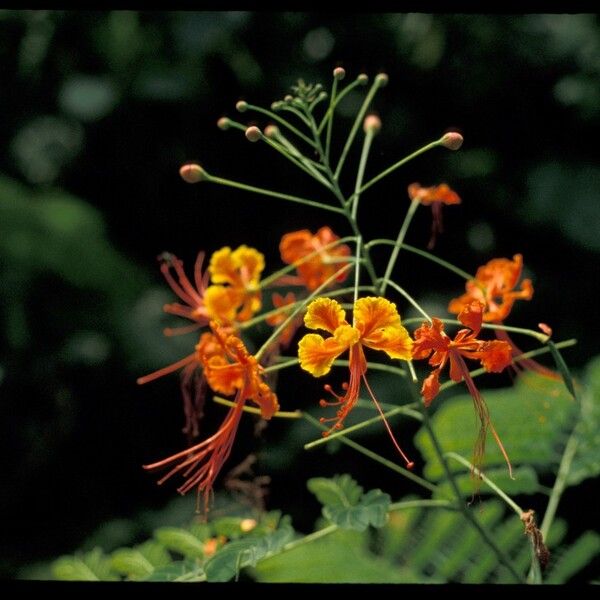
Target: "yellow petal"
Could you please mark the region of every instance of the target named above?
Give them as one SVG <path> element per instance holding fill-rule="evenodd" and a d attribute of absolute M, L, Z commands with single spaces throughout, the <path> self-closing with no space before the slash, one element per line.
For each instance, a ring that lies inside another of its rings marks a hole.
<path fill-rule="evenodd" d="M 354 314 L 356 327 L 361 333 L 361 342 L 371 348 L 384 351 L 392 358 L 407 360 L 411 359 L 412 341 L 407 331 L 401 324 L 401 320 L 395 304 L 382 297 L 367 297 L 357 300 L 354 306 Z"/>
<path fill-rule="evenodd" d="M 304 320 L 306 327 L 313 329 L 323 329 L 333 334 L 337 328 L 346 323 L 345 320 L 345 312 L 336 300 L 326 298 L 318 298 L 309 304 Z"/>
<path fill-rule="evenodd" d="M 243 245 L 235 250 L 232 254 L 232 258 L 236 267 L 241 274 L 241 278 L 244 283 L 245 287 L 252 287 L 257 286 L 260 279 L 260 276 L 265 267 L 264 255 L 253 248 Z"/>
<path fill-rule="evenodd" d="M 365 345 L 373 349 L 384 351 L 393 359 L 411 360 L 412 354 L 413 341 L 408 332 L 403 326 L 399 325 L 394 327 L 393 326 L 380 329 L 373 332 L 369 338 L 361 338 L 361 342 Z"/>
<path fill-rule="evenodd" d="M 373 331 L 383 328 L 400 326 L 400 317 L 397 311 L 395 304 L 382 297 L 367 297 L 356 300 L 354 307 L 354 317 L 356 327 L 360 330 L 363 337 L 369 337 Z"/>
<path fill-rule="evenodd" d="M 211 276 L 211 282 L 219 284 L 228 283 L 231 285 L 239 284 L 239 275 L 237 272 L 236 265 L 232 255 L 232 251 L 230 247 L 224 247 L 213 253 L 210 260 L 209 269 Z"/>
<path fill-rule="evenodd" d="M 334 336 L 326 339 L 317 334 L 306 334 L 300 341 L 298 347 L 298 354 L 300 361 L 300 366 L 315 377 L 319 377 L 328 373 L 334 360 L 343 352 L 347 349 L 347 346 L 339 342 Z"/>
<path fill-rule="evenodd" d="M 236 319 L 237 311 L 244 298 L 243 292 L 235 288 L 218 285 L 211 285 L 205 290 L 204 301 L 209 317 L 223 323 L 233 322 Z"/>

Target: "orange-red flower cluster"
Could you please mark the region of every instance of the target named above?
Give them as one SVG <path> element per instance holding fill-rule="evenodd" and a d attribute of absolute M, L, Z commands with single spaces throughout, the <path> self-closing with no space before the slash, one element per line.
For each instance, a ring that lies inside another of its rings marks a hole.
<path fill-rule="evenodd" d="M 217 432 L 202 442 L 161 461 L 145 466 L 146 469 L 152 470 L 167 466 L 172 466 L 171 470 L 159 481 L 159 485 L 180 471 L 187 481 L 177 489 L 182 495 L 196 486 L 199 497 L 203 493 L 205 510 L 207 510 L 214 482 L 230 453 L 245 403 L 249 400 L 258 406 L 264 419 L 270 419 L 279 407 L 277 396 L 262 379 L 262 369 L 254 356 L 249 353 L 242 340 L 229 330 L 218 325 L 215 321 L 210 321 L 211 332 L 203 333 L 196 347 L 195 359 L 202 368 L 208 384 L 214 391 L 227 395 L 236 394 L 234 403 Z"/>
<path fill-rule="evenodd" d="M 488 429 L 492 432 L 511 470 L 510 462 L 502 444 L 491 422 L 487 405 L 478 390 L 469 372 L 465 359 L 478 360 L 487 372 L 500 372 L 512 362 L 511 346 L 504 340 L 485 341 L 477 339 L 482 323 L 484 305 L 475 299 L 463 308 L 457 318 L 464 326 L 452 340 L 444 331 L 444 325 L 438 318 L 433 318 L 431 323 L 425 323 L 416 330 L 413 354 L 414 359 L 428 359 L 429 365 L 435 368 L 424 381 L 421 392 L 427 407 L 438 394 L 440 387 L 439 379 L 441 371 L 449 364 L 451 379 L 456 382 L 464 380 L 472 397 L 480 423 L 480 429 L 474 452 L 474 465 L 480 467 L 485 449 L 485 442 Z"/>

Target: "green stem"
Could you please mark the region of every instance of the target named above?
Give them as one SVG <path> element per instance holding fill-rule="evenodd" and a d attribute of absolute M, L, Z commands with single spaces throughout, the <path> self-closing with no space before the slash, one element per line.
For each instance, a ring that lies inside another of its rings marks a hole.
<path fill-rule="evenodd" d="M 473 276 L 459 268 L 444 260 L 428 252 L 404 243 L 401 244 L 402 249 L 421 256 L 453 272 L 459 276 L 467 280 L 472 280 Z M 381 245 L 390 245 L 395 246 L 397 245 L 397 241 L 386 239 L 375 239 L 368 242 L 365 246 L 370 249 L 372 246 Z"/>
<path fill-rule="evenodd" d="M 373 185 L 405 164 L 411 160 L 426 152 L 431 149 L 440 145 L 440 140 L 436 140 L 419 149 L 386 169 L 372 179 L 363 186 L 360 191 L 361 193 L 365 191 Z"/>
<path fill-rule="evenodd" d="M 282 125 L 312 147 L 314 147 L 314 142 L 307 136 L 300 131 L 286 120 L 281 117 L 275 113 L 267 109 L 263 108 L 259 106 L 248 104 L 247 107 L 248 109 L 265 115 Z"/>
<path fill-rule="evenodd" d="M 399 293 L 403 296 L 432 324 L 432 319 L 408 292 L 407 292 L 400 286 L 391 280 L 387 280 L 387 283 Z"/>
<path fill-rule="evenodd" d="M 332 433 L 326 437 L 323 437 L 303 445 L 305 450 L 309 450 L 329 442 L 340 437 L 348 435 L 371 425 L 381 422 L 382 418 L 380 414 L 375 417 L 371 418 L 349 427 L 345 427 L 343 431 L 339 431 Z M 393 409 L 385 413 L 384 417 L 389 420 L 389 418 L 399 414 L 405 414 L 413 417 L 421 421 L 422 418 L 420 413 L 402 406 Z"/>
<path fill-rule="evenodd" d="M 379 78 L 375 78 L 373 83 L 357 115 L 337 165 L 334 175 L 334 179 L 338 180 L 349 150 L 353 142 L 357 132 L 372 101 L 379 88 L 382 84 Z"/>
<path fill-rule="evenodd" d="M 518 505 L 498 486 L 482 472 L 469 461 L 454 452 L 445 452 L 445 457 L 453 459 L 465 466 L 473 473 L 483 481 L 512 509 L 516 512 L 517 516 L 522 517 L 523 509 Z"/>
<path fill-rule="evenodd" d="M 411 222 L 417 209 L 420 204 L 420 200 L 412 200 L 398 234 L 397 239 L 389 259 L 380 288 L 380 293 L 383 297 L 386 287 L 394 267 L 401 247 Z"/>
<path fill-rule="evenodd" d="M 471 513 L 463 502 L 461 493 L 450 469 L 445 455 L 430 422 L 428 412 L 424 405 L 420 402 L 420 406 L 423 416 L 423 422 L 426 429 L 431 440 L 438 459 L 442 465 L 447 478 L 453 490 L 457 504 L 464 517 L 471 526 L 475 529 L 490 548 L 496 555 L 499 561 L 506 566 L 515 579 L 520 583 L 524 583 L 522 576 L 517 571 L 509 558 L 499 546 L 487 530 Z"/>
<path fill-rule="evenodd" d="M 338 78 L 334 76 L 330 97 L 330 101 L 328 109 L 324 119 L 325 120 L 326 118 L 327 122 L 326 140 L 325 147 L 325 162 L 329 164 L 330 153 L 331 143 L 331 139 L 333 119 L 333 107 L 335 107 L 337 90 Z M 321 129 L 317 128 L 317 135 L 320 135 L 320 130 Z M 331 116 L 327 119 L 327 115 Z M 328 111 L 332 111 L 331 114 Z"/>
<path fill-rule="evenodd" d="M 378 454 L 355 442 L 341 435 L 338 441 L 352 448 L 358 452 L 377 462 L 428 490 L 434 493 L 437 489 L 436 486 L 428 481 L 406 469 L 382 457 Z M 329 429 L 322 425 L 318 420 L 308 413 L 304 412 L 303 415 L 304 418 L 322 431 L 326 431 Z"/>
<path fill-rule="evenodd" d="M 277 339 L 281 333 L 290 323 L 296 316 L 313 298 L 317 296 L 342 274 L 343 272 L 348 270 L 351 266 L 351 264 L 347 264 L 339 269 L 322 284 L 312 292 L 308 297 L 301 301 L 294 311 L 277 327 L 254 355 L 258 362 L 262 356 L 272 342 Z"/>
<path fill-rule="evenodd" d="M 368 157 L 373 139 L 375 135 L 375 131 L 371 128 L 369 128 L 365 136 L 355 183 L 351 213 L 352 219 L 356 221 L 358 208 L 360 197 L 360 190 L 363 180 Z"/>
<path fill-rule="evenodd" d="M 249 185 L 215 176 L 209 174 L 205 172 L 206 180 L 210 182 L 242 190 L 289 201 L 337 213 L 345 214 L 344 210 L 338 207 L 326 205 L 319 202 L 266 189 Z"/>
<path fill-rule="evenodd" d="M 284 369 L 299 364 L 299 359 L 296 358 L 283 362 L 264 368 L 263 373 L 268 373 Z"/>
<path fill-rule="evenodd" d="M 265 135 L 263 134 L 261 139 L 300 169 L 323 185 L 328 189 L 331 189 L 331 184 L 311 165 L 309 163 L 306 158 L 290 144 L 290 147 L 287 147 L 282 144 L 275 142 Z M 290 149 L 294 148 L 295 152 Z"/>
<path fill-rule="evenodd" d="M 334 111 L 339 103 L 343 100 L 346 95 L 359 85 L 363 85 L 359 79 L 356 79 L 345 88 L 340 93 L 333 104 L 333 101 L 318 127 L 318 133 L 321 134 L 323 128 L 328 121 L 333 118 Z"/>

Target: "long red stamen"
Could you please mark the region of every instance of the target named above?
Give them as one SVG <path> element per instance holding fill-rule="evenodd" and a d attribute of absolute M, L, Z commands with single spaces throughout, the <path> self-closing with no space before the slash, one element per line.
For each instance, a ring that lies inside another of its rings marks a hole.
<path fill-rule="evenodd" d="M 512 466 L 507 453 L 491 421 L 488 407 L 476 386 L 462 357 L 456 350 L 451 350 L 463 376 L 466 385 L 473 400 L 476 411 L 480 424 L 480 428 L 474 450 L 473 464 L 480 472 L 485 450 L 485 446 L 488 428 L 491 432 L 507 464 L 510 478 L 514 479 L 512 471 Z"/>
<path fill-rule="evenodd" d="M 406 464 L 406 468 L 410 470 L 414 467 L 414 462 L 410 461 L 399 445 L 395 437 L 387 420 L 381 407 L 367 381 L 365 374 L 363 374 L 362 378 L 369 393 L 381 417 L 391 439 L 395 447 L 405 462 Z"/>
<path fill-rule="evenodd" d="M 172 364 L 162 368 L 156 371 L 145 376 L 143 376 L 137 379 L 137 383 L 141 385 L 149 382 L 176 371 L 188 365 L 193 362 L 196 358 L 196 353 L 192 353 L 192 354 Z"/>

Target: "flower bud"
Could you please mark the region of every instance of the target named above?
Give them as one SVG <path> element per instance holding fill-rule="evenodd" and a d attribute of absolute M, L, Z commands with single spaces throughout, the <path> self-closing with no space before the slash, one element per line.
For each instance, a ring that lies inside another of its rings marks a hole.
<path fill-rule="evenodd" d="M 370 114 L 365 117 L 363 124 L 363 129 L 366 134 L 370 132 L 374 134 L 378 133 L 381 129 L 382 125 L 381 119 L 375 114 Z"/>
<path fill-rule="evenodd" d="M 206 179 L 206 173 L 200 165 L 196 163 L 186 163 L 180 168 L 179 173 L 182 179 L 187 183 L 192 184 L 200 182 Z"/>
<path fill-rule="evenodd" d="M 271 109 L 274 111 L 280 110 L 284 103 L 281 101 L 274 101 L 271 105 Z"/>
<path fill-rule="evenodd" d="M 538 326 L 541 331 L 546 335 L 551 338 L 553 331 L 551 327 L 545 323 L 539 323 Z"/>
<path fill-rule="evenodd" d="M 258 127 L 254 126 L 251 126 L 246 129 L 245 134 L 246 138 L 250 141 L 252 142 L 256 142 L 260 140 L 262 136 L 262 133 Z"/>
<path fill-rule="evenodd" d="M 339 81 L 343 80 L 346 74 L 345 69 L 341 67 L 338 67 L 333 70 L 333 77 Z"/>
<path fill-rule="evenodd" d="M 366 85 L 367 84 L 369 79 L 368 75 L 362 73 L 357 77 L 357 81 L 362 85 Z"/>
<path fill-rule="evenodd" d="M 254 519 L 250 518 L 245 518 L 247 519 L 243 519 L 240 523 L 240 530 L 245 533 L 250 531 L 256 527 L 257 523 L 258 522 Z"/>
<path fill-rule="evenodd" d="M 242 113 L 246 111 L 248 107 L 248 103 L 246 101 L 242 100 L 241 100 L 236 103 L 236 109 L 239 110 L 237 111 Z"/>
<path fill-rule="evenodd" d="M 294 99 L 292 95 L 288 94 L 285 96 L 284 97 L 284 102 L 290 103 Z"/>
<path fill-rule="evenodd" d="M 375 81 L 379 87 L 385 87 L 390 79 L 386 73 L 380 73 L 376 76 Z"/>
<path fill-rule="evenodd" d="M 279 133 L 279 129 L 276 125 L 272 124 L 268 124 L 264 131 L 264 135 L 268 138 L 272 138 L 276 137 Z"/>
<path fill-rule="evenodd" d="M 456 132 L 448 132 L 442 137 L 440 143 L 445 147 L 453 151 L 458 150 L 462 146 L 464 138 L 460 133 Z"/>
<path fill-rule="evenodd" d="M 221 117 L 217 122 L 217 126 L 222 130 L 224 131 L 228 129 L 229 129 L 231 122 L 229 118 L 225 117 Z"/>

